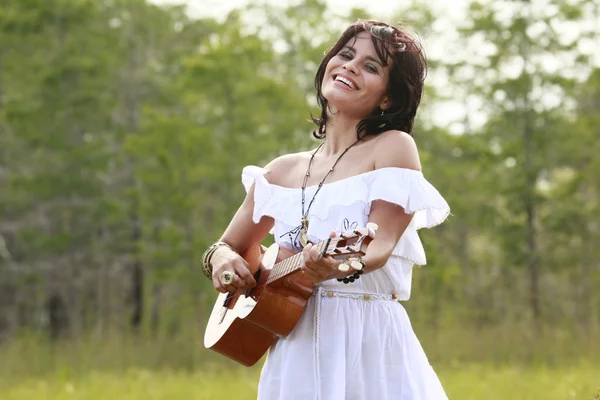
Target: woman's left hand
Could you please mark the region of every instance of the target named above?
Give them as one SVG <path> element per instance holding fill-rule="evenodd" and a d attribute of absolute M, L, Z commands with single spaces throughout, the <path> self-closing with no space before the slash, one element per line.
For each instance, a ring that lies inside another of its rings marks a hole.
<path fill-rule="evenodd" d="M 304 248 L 302 252 L 304 263 L 301 268 L 305 275 L 316 283 L 318 283 L 335 278 L 342 278 L 349 274 L 348 272 L 345 273 L 338 270 L 338 266 L 344 261 L 339 261 L 329 256 L 321 257 L 319 250 L 309 243 Z M 332 238 L 336 236 L 335 231 L 330 234 Z"/>

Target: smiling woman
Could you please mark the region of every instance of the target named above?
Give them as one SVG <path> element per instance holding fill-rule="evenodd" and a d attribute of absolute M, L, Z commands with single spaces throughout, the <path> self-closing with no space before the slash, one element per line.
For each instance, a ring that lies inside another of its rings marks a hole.
<path fill-rule="evenodd" d="M 323 59 L 316 75 L 315 82 L 318 103 L 322 109 L 321 118 L 313 120 L 319 125 L 317 137 L 323 138 L 327 120 L 327 107 L 329 103 L 339 101 L 331 86 L 337 82 L 344 88 L 358 91 L 357 96 L 353 98 L 346 98 L 347 102 L 355 104 L 366 114 L 357 128 L 357 133 L 365 129 L 374 135 L 394 128 L 411 134 L 415 116 L 421 99 L 424 80 L 426 76 L 426 60 L 420 44 L 406 32 L 386 24 L 374 21 L 360 21 L 346 29 L 338 41 Z M 364 87 L 373 89 L 366 94 L 350 75 L 355 76 L 358 68 L 365 72 L 359 76 L 365 80 Z M 369 112 L 378 106 L 382 114 Z M 386 101 L 380 104 L 381 100 L 382 93 Z M 365 100 L 367 104 L 358 104 Z"/>
<path fill-rule="evenodd" d="M 364 399 L 443 400 L 447 397 L 416 336 L 401 302 L 410 299 L 412 266 L 426 264 L 426 257 L 416 230 L 441 224 L 449 214 L 449 205 L 422 174 L 417 148 L 411 134 L 424 83 L 426 64 L 421 47 L 405 30 L 376 21 L 359 21 L 347 28 L 322 61 L 314 80 L 322 115 L 313 119 L 318 128 L 313 134 L 321 143 L 313 150 L 280 156 L 265 167 L 249 166 L 242 171 L 242 180 L 248 195 L 220 240 L 205 253 L 203 269 L 222 294 L 212 310 L 204 345 L 246 364 L 254 363 L 269 347 L 268 357 L 261 374 L 258 391 L 260 400 Z M 269 232 L 275 235 L 276 245 L 266 253 L 261 266 L 252 254 L 257 254 L 260 243 Z M 367 235 L 369 240 L 362 246 L 355 246 L 350 242 L 354 237 Z M 234 337 L 226 346 L 220 344 L 223 337 Z M 279 263 L 267 262 L 279 253 Z M 242 334 L 230 333 L 229 324 Z M 253 351 L 252 357 L 235 353 Z"/>

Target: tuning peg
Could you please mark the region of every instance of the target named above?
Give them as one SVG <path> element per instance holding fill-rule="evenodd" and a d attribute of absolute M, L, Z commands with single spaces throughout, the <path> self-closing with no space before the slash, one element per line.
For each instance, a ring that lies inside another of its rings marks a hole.
<path fill-rule="evenodd" d="M 343 239 L 347 239 L 351 237 L 352 237 L 352 232 L 349 232 L 345 231 L 347 232 L 342 232 L 340 235 L 341 238 Z"/>
<path fill-rule="evenodd" d="M 367 228 L 371 229 L 376 232 L 378 229 L 378 225 L 376 223 L 372 222 L 368 222 L 366 226 Z"/>
<path fill-rule="evenodd" d="M 349 271 L 350 267 L 348 264 L 344 263 L 343 263 L 338 266 L 338 270 L 342 272 L 346 272 Z"/>
<path fill-rule="evenodd" d="M 359 261 L 355 259 L 350 262 L 350 266 L 355 270 L 362 270 L 363 268 L 363 264 L 359 262 Z"/>

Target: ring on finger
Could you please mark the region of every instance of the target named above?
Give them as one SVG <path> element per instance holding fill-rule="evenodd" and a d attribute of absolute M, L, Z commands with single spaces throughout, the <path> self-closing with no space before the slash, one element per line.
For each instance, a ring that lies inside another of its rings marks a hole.
<path fill-rule="evenodd" d="M 225 271 L 220 275 L 219 279 L 220 283 L 224 285 L 230 285 L 233 281 L 233 279 L 235 275 L 232 271 Z"/>

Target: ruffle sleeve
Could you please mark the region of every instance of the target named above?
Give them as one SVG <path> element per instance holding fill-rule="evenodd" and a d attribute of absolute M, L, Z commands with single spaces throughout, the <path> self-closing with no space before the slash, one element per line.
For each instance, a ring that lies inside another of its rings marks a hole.
<path fill-rule="evenodd" d="M 254 199 L 253 222 L 258 223 L 262 217 L 266 215 L 277 219 L 279 213 L 275 213 L 272 211 L 277 209 L 276 204 L 273 204 L 275 200 L 272 195 L 273 188 L 264 176 L 269 172 L 266 169 L 255 166 L 248 166 L 242 169 L 242 183 L 246 191 L 249 192 L 254 184 Z"/>
<path fill-rule="evenodd" d="M 415 215 L 394 249 L 392 255 L 419 265 L 426 265 L 425 252 L 417 231 L 423 228 L 430 228 L 443 223 L 450 214 L 450 207 L 440 193 L 424 176 L 422 172 L 403 168 L 383 168 L 325 184 L 318 195 L 309 215 L 313 237 L 326 237 L 331 230 L 331 224 L 338 224 L 350 211 L 349 206 L 354 211 L 358 206 L 367 220 L 373 202 L 380 200 L 399 205 L 408 213 Z M 300 188 L 288 188 L 270 184 L 265 177 L 267 170 L 254 166 L 246 166 L 242 173 L 242 181 L 247 192 L 254 185 L 254 201 L 253 222 L 258 223 L 262 216 L 268 215 L 289 228 L 296 227 L 300 218 Z M 314 193 L 315 187 L 307 187 L 307 195 L 309 199 Z"/>
<path fill-rule="evenodd" d="M 384 200 L 402 206 L 406 213 L 414 214 L 411 227 L 417 230 L 423 228 L 430 228 L 443 223 L 450 213 L 450 208 L 448 204 L 438 191 L 424 176 L 422 172 L 409 169 L 395 168 L 384 168 L 377 174 L 373 174 L 368 177 L 369 187 L 367 203 L 370 211 L 371 202 L 378 200 Z"/>
<path fill-rule="evenodd" d="M 398 168 L 383 168 L 377 173 L 368 176 L 367 182 L 369 189 L 366 204 L 366 214 L 370 213 L 370 209 L 373 201 L 382 200 L 401 206 L 406 213 L 413 214 L 413 219 L 398 242 L 392 253 L 392 260 L 396 257 L 409 261 L 413 264 L 423 265 L 427 263 L 425 251 L 417 231 L 423 228 L 431 228 L 444 222 L 450 214 L 450 206 L 435 187 L 426 179 L 421 171 Z"/>

